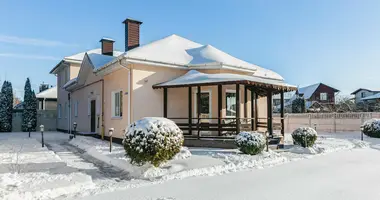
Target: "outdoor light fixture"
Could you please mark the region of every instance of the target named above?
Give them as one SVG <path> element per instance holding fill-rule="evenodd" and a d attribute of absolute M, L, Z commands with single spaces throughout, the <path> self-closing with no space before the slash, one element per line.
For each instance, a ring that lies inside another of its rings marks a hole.
<path fill-rule="evenodd" d="M 73 122 L 74 134 L 74 138 L 76 138 L 76 133 L 77 123 L 75 122 Z"/>
<path fill-rule="evenodd" d="M 42 138 L 41 139 L 42 143 L 42 147 L 44 147 L 44 137 L 43 133 L 44 131 L 44 125 L 40 125 L 41 136 Z"/>
<path fill-rule="evenodd" d="M 363 142 L 363 136 L 364 126 L 362 125 L 360 126 L 361 134 L 361 139 Z"/>
<path fill-rule="evenodd" d="M 30 137 L 30 133 L 32 125 L 30 121 L 29 121 L 27 125 L 29 133 L 29 139 Z"/>
<path fill-rule="evenodd" d="M 112 152 L 112 137 L 114 130 L 114 128 L 109 128 L 109 132 L 110 144 L 110 152 Z"/>

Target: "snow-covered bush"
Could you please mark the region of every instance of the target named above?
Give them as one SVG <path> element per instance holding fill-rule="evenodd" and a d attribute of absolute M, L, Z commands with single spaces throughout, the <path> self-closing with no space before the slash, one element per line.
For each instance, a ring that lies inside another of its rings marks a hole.
<path fill-rule="evenodd" d="M 131 163 L 133 164 L 142 165 L 146 163 L 150 163 L 157 167 L 162 163 L 173 158 L 180 150 L 183 144 L 184 138 L 182 132 L 176 124 L 172 121 L 168 119 L 164 118 L 158 118 L 150 117 L 148 118 L 144 118 L 133 123 L 127 128 L 123 142 L 123 145 L 127 155 L 131 158 Z"/>
<path fill-rule="evenodd" d="M 255 155 L 261 152 L 262 152 L 266 145 L 266 140 L 263 134 L 256 132 L 241 132 L 236 136 L 235 141 L 240 151 L 246 154 Z"/>
<path fill-rule="evenodd" d="M 309 127 L 299 127 L 301 128 L 297 128 L 294 132 L 293 130 L 292 137 L 293 139 L 295 144 L 304 147 L 309 147 L 313 146 L 317 138 L 317 133 L 313 128 Z"/>
<path fill-rule="evenodd" d="M 372 119 L 371 119 L 365 122 L 364 121 L 363 128 L 363 133 L 368 136 L 371 137 L 380 138 L 380 119 L 374 119 L 376 118 Z"/>

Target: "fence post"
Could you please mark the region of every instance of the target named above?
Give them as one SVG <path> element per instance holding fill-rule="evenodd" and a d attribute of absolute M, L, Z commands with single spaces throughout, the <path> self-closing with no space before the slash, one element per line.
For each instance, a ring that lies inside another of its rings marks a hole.
<path fill-rule="evenodd" d="M 309 119 L 309 127 L 313 127 L 311 125 L 311 114 L 308 115 Z"/>
<path fill-rule="evenodd" d="M 361 126 L 364 122 L 364 114 L 362 113 L 360 113 L 361 117 Z"/>
<path fill-rule="evenodd" d="M 335 111 L 333 117 L 334 129 L 334 133 L 336 133 L 336 115 Z"/>

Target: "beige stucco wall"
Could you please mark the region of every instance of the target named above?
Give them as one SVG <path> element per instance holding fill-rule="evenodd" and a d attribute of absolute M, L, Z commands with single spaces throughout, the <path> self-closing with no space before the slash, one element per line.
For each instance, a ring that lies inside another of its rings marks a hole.
<path fill-rule="evenodd" d="M 76 78 L 78 76 L 80 68 L 80 64 L 76 63 L 72 63 L 70 66 L 70 79 Z"/>
<path fill-rule="evenodd" d="M 66 83 L 64 79 L 65 79 L 65 74 L 67 69 L 68 71 L 70 67 L 70 65 L 63 64 L 61 67 L 60 71 L 57 72 L 57 129 L 66 130 L 68 129 L 68 119 L 65 114 L 66 109 L 65 108 L 65 103 L 67 106 L 68 100 L 68 93 L 66 90 L 62 89 L 63 85 Z M 59 112 L 61 113 L 61 117 L 59 117 Z M 60 108 L 60 112 L 59 109 L 59 107 Z"/>

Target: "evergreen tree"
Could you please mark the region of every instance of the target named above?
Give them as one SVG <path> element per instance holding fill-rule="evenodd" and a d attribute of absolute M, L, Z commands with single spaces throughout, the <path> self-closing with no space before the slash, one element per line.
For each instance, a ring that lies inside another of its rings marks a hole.
<path fill-rule="evenodd" d="M 27 78 L 24 89 L 24 102 L 23 104 L 24 108 L 22 116 L 22 131 L 26 132 L 29 131 L 28 124 L 30 121 L 32 125 L 31 131 L 36 131 L 37 119 L 37 101 L 35 96 L 34 91 L 32 91 L 30 82 L 29 78 Z"/>
<path fill-rule="evenodd" d="M 13 95 L 12 84 L 5 80 L 2 86 L 0 100 L 0 131 L 3 132 L 11 132 L 12 130 L 12 124 L 13 104 Z"/>
<path fill-rule="evenodd" d="M 292 106 L 292 113 L 305 113 L 306 109 L 305 105 L 305 101 L 303 97 L 296 96 L 298 97 L 294 100 L 293 99 Z"/>

